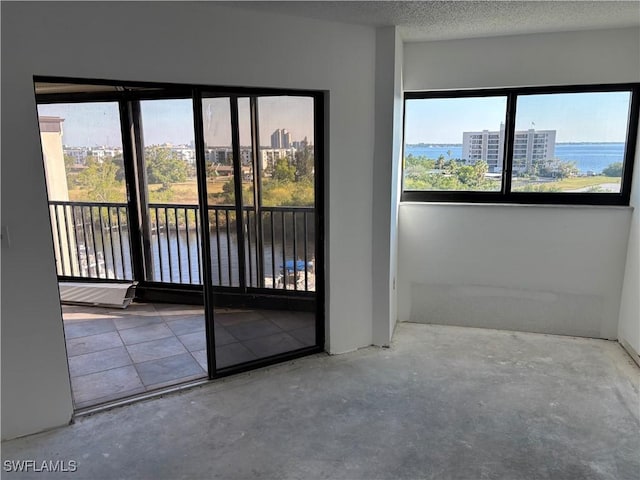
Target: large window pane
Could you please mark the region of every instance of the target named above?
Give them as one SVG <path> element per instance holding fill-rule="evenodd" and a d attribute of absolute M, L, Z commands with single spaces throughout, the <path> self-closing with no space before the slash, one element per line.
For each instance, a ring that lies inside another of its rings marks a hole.
<path fill-rule="evenodd" d="M 46 104 L 38 105 L 38 110 L 49 200 L 91 201 L 96 202 L 126 202 L 127 197 L 124 180 L 124 172 L 118 103 L 112 102 L 98 103 Z"/>
<path fill-rule="evenodd" d="M 404 191 L 499 191 L 501 187 L 501 176 L 503 165 L 506 107 L 506 96 L 494 97 L 439 98 L 407 99 L 405 106 Z"/>
<path fill-rule="evenodd" d="M 232 144 L 230 100 L 227 96 L 220 98 L 206 98 L 202 100 L 203 118 L 203 130 L 205 145 L 205 156 L 207 183 L 207 193 L 209 205 L 235 205 L 233 151 Z"/>
<path fill-rule="evenodd" d="M 190 99 L 171 99 L 141 101 L 142 126 L 144 143 L 144 157 L 149 203 L 198 204 L 195 159 L 194 134 L 192 103 Z"/>
<path fill-rule="evenodd" d="M 238 254 L 237 217 L 235 203 L 235 187 L 234 183 L 235 173 L 233 157 L 231 113 L 230 97 L 220 97 L 218 98 L 203 98 L 202 103 L 207 187 L 211 263 L 213 284 L 217 286 L 238 286 L 240 281 L 240 270 Z"/>
<path fill-rule="evenodd" d="M 258 114 L 260 137 L 261 198 L 263 209 L 261 218 L 263 234 L 263 270 L 261 274 L 266 288 L 311 291 L 315 290 L 315 225 L 313 221 L 315 196 L 314 185 L 315 171 L 314 98 L 297 96 L 258 97 Z"/>
<path fill-rule="evenodd" d="M 620 193 L 630 101 L 630 92 L 587 92 L 581 93 L 531 95 L 520 95 L 517 100 L 516 127 L 514 146 L 512 190 L 522 192 Z"/>
<path fill-rule="evenodd" d="M 42 150 L 45 170 L 57 270 L 59 275 L 91 278 L 132 279 L 132 270 L 128 227 L 129 223 L 118 103 L 114 102 L 39 104 L 38 111 Z"/>
<path fill-rule="evenodd" d="M 262 174 L 262 206 L 314 206 L 314 109 L 312 97 L 276 96 L 276 97 L 258 97 L 260 136 L 260 158 Z"/>
<path fill-rule="evenodd" d="M 188 99 L 170 99 L 166 100 L 149 100 L 140 102 L 144 145 L 144 171 L 146 178 L 148 201 L 147 214 L 151 257 L 148 279 L 159 282 L 197 284 L 201 282 L 201 269 L 199 265 L 199 241 L 200 229 L 198 223 L 198 191 L 196 174 L 192 101 Z"/>

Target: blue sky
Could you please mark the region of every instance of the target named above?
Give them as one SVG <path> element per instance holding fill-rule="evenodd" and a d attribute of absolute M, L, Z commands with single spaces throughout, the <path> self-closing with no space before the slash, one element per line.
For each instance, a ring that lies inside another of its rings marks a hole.
<path fill-rule="evenodd" d="M 521 130 L 531 128 L 557 130 L 556 142 L 625 142 L 629 99 L 629 92 L 605 92 L 599 93 L 541 95 L 523 95 L 518 98 L 516 129 Z M 406 129 L 405 142 L 410 143 L 461 143 L 463 131 L 497 130 L 505 120 L 506 97 L 410 100 L 406 102 Z M 64 144 L 76 146 L 96 146 L 100 145 L 121 146 L 117 103 L 99 103 L 39 105 L 39 114 L 63 117 Z M 145 144 L 173 143 L 184 144 L 194 140 L 191 100 L 142 101 Z M 301 140 L 306 136 L 313 141 L 313 104 L 311 98 L 297 97 L 261 97 L 259 101 L 261 146 L 269 146 L 271 133 L 278 128 L 286 128 L 292 133 L 292 140 Z M 206 99 L 203 104 L 205 139 L 208 145 L 230 145 L 229 104 L 228 99 Z M 239 108 L 242 145 L 250 144 L 248 99 L 241 99 Z"/>
<path fill-rule="evenodd" d="M 523 95 L 518 98 L 516 121 L 516 130 L 523 130 L 533 127 L 540 130 L 548 129 L 557 131 L 556 142 L 625 142 L 629 101 L 629 92 L 606 92 L 597 93 L 538 95 Z M 409 100 L 406 103 L 406 143 L 462 143 L 462 131 L 498 130 L 501 122 L 505 122 L 506 97 L 485 97 L 481 98 L 432 99 Z"/>
<path fill-rule="evenodd" d="M 118 106 L 113 102 L 99 102 L 97 103 L 38 105 L 39 115 L 59 116 L 65 119 L 63 125 L 63 143 L 72 146 L 121 146 Z M 179 144 L 187 144 L 194 140 L 192 107 L 190 99 L 185 100 L 141 101 L 144 140 L 147 145 L 166 143 Z M 263 97 L 259 98 L 260 142 L 262 146 L 270 146 L 270 134 L 277 128 L 285 128 L 290 131 L 293 141 L 301 140 L 306 136 L 313 143 L 313 100 L 308 97 Z M 203 106 L 205 141 L 210 145 L 231 145 L 229 99 L 204 99 Z M 241 145 L 250 144 L 249 113 L 249 99 L 240 99 L 239 109 Z"/>

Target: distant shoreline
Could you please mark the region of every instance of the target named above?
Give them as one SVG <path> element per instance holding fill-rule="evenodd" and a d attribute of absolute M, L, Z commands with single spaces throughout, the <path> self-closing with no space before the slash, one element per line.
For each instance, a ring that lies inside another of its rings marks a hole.
<path fill-rule="evenodd" d="M 444 143 L 430 142 L 428 143 L 423 142 L 412 144 L 408 143 L 404 146 L 411 147 L 461 147 L 464 145 L 461 143 L 454 144 L 448 143 Z M 556 142 L 555 145 L 624 145 L 626 142 L 607 142 L 604 141 L 600 142 Z"/>
<path fill-rule="evenodd" d="M 615 163 L 622 163 L 624 159 L 625 142 L 563 142 L 556 143 L 553 155 L 554 159 L 565 162 L 574 162 L 580 172 L 587 175 L 601 172 L 609 166 Z M 435 160 L 443 156 L 444 160 L 461 158 L 463 149 L 462 144 L 405 144 L 404 151 L 404 156 L 423 157 Z"/>

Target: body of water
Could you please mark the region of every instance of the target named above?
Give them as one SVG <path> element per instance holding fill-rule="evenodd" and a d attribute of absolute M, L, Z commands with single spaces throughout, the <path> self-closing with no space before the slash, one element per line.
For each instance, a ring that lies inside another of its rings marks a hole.
<path fill-rule="evenodd" d="M 188 284 L 202 284 L 202 274 L 199 236 L 192 230 L 189 236 L 185 231 L 176 232 L 172 229 L 168 232 L 161 231 L 160 235 L 152 234 L 150 243 L 153 274 L 152 281 Z M 79 230 L 78 239 L 78 248 L 87 253 L 84 264 L 81 260 L 76 260 L 76 264 L 83 264 L 83 272 L 65 272 L 62 268 L 62 263 L 58 261 L 58 275 L 78 275 L 82 277 L 132 279 L 133 275 L 128 231 L 124 229 L 121 236 L 117 231 L 98 232 L 94 235 L 88 227 L 88 233 L 84 236 L 84 230 Z M 298 228 L 295 243 L 291 229 L 284 235 L 280 232 L 271 239 L 270 231 L 266 231 L 264 238 L 263 259 L 263 276 L 273 283 L 282 271 L 281 266 L 295 258 L 313 263 L 315 259 L 315 239 L 313 229 L 309 227 L 305 241 L 304 228 Z M 210 234 L 212 277 L 213 286 L 239 286 L 238 242 L 236 234 L 232 233 L 228 236 L 223 231 Z M 257 249 L 255 233 L 249 241 L 245 241 L 246 274 L 249 285 L 255 287 L 259 286 L 256 266 L 260 261 Z M 55 257 L 69 259 L 69 255 L 75 256 L 77 248 L 72 246 L 71 250 L 57 251 Z M 309 291 L 314 290 L 314 286 L 309 283 Z M 85 247 L 86 238 L 89 246 Z"/>
<path fill-rule="evenodd" d="M 599 173 L 612 163 L 624 161 L 624 143 L 557 143 L 555 147 L 555 158 L 564 161 L 568 161 L 575 162 L 580 172 L 583 173 L 592 172 Z M 461 158 L 462 154 L 462 145 L 405 145 L 405 156 L 411 154 L 414 156 L 424 156 L 431 159 L 436 159 L 442 154 L 447 161 L 450 158 Z"/>
<path fill-rule="evenodd" d="M 556 144 L 555 157 L 563 161 L 571 161 L 575 162 L 580 172 L 585 173 L 589 171 L 599 173 L 604 169 L 613 163 L 624 161 L 624 143 L 581 144 L 570 144 Z"/>

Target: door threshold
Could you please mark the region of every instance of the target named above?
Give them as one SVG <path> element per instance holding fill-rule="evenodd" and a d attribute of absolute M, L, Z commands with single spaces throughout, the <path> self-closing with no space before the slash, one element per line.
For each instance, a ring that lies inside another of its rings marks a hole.
<path fill-rule="evenodd" d="M 103 403 L 93 406 L 85 407 L 74 410 L 73 418 L 87 416 L 97 413 L 128 405 L 149 399 L 160 397 L 164 395 L 197 387 L 209 383 L 210 379 L 206 377 L 203 378 L 165 387 L 154 390 L 133 395 L 119 399 Z"/>

